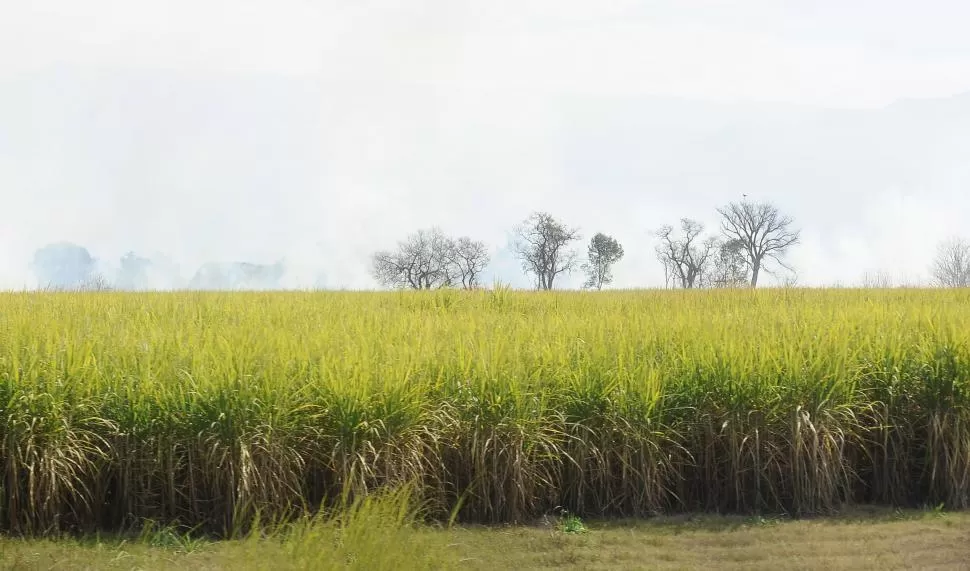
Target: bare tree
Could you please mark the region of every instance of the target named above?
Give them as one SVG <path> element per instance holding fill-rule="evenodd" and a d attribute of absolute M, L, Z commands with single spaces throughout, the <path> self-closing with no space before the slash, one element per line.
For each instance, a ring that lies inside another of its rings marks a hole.
<path fill-rule="evenodd" d="M 480 276 L 490 260 L 485 243 L 466 237 L 453 239 L 445 235 L 437 227 L 429 230 L 420 230 L 399 243 L 396 251 L 383 251 L 375 253 L 372 260 L 372 272 L 377 281 L 384 286 L 417 289 L 429 289 L 460 285 L 465 289 L 473 289 L 479 285 Z"/>
<path fill-rule="evenodd" d="M 452 243 L 438 228 L 427 230 L 420 230 L 398 243 L 397 251 L 381 251 L 373 254 L 372 265 L 373 275 L 378 282 L 389 287 L 420 289 L 429 289 L 450 286 L 453 282 L 453 277 L 449 267 L 450 261 L 449 257 Z"/>
<path fill-rule="evenodd" d="M 581 267 L 586 273 L 588 278 L 584 285 L 585 288 L 594 288 L 600 291 L 603 286 L 612 282 L 612 266 L 622 258 L 624 254 L 623 248 L 614 238 L 598 232 L 591 240 L 588 249 L 588 262 Z"/>
<path fill-rule="evenodd" d="M 746 200 L 740 203 L 732 203 L 717 210 L 722 218 L 722 232 L 728 240 L 737 240 L 741 245 L 747 257 L 751 280 L 750 284 L 752 288 L 757 287 L 759 276 L 767 260 L 772 260 L 789 270 L 781 259 L 789 248 L 799 242 L 800 231 L 790 229 L 793 222 L 790 217 L 781 215 L 776 207 L 768 203 L 751 203 Z"/>
<path fill-rule="evenodd" d="M 741 243 L 736 240 L 718 241 L 715 248 L 709 270 L 703 276 L 704 285 L 708 287 L 721 288 L 736 288 L 746 286 L 749 282 L 747 258 Z"/>
<path fill-rule="evenodd" d="M 970 287 L 970 242 L 964 239 L 954 237 L 941 242 L 938 246 L 937 253 L 932 266 L 931 272 L 935 283 L 942 287 Z"/>
<path fill-rule="evenodd" d="M 656 247 L 657 257 L 664 266 L 668 285 L 672 282 L 677 286 L 687 289 L 701 286 L 712 255 L 717 246 L 716 238 L 701 239 L 700 235 L 703 231 L 703 225 L 693 220 L 685 218 L 681 220 L 681 237 L 675 236 L 673 227 L 666 225 L 660 228 L 657 233 L 661 243 Z"/>
<path fill-rule="evenodd" d="M 49 283 L 39 287 L 39 291 L 50 292 L 106 292 L 115 290 L 115 288 L 105 276 L 99 272 L 95 272 L 82 282 L 67 286 Z"/>
<path fill-rule="evenodd" d="M 866 271 L 861 278 L 861 287 L 869 289 L 885 289 L 893 287 L 893 278 L 889 273 L 883 270 Z"/>
<path fill-rule="evenodd" d="M 475 289 L 480 285 L 479 280 L 481 274 L 487 266 L 490 259 L 484 242 L 473 240 L 467 237 L 461 237 L 452 243 L 447 256 L 452 273 L 459 279 L 463 289 Z"/>
<path fill-rule="evenodd" d="M 517 237 L 513 245 L 514 252 L 521 259 L 524 272 L 535 275 L 538 290 L 552 290 L 555 279 L 562 273 L 570 272 L 575 266 L 579 256 L 575 251 L 566 249 L 570 243 L 579 239 L 579 229 L 569 228 L 545 212 L 535 212 L 515 229 Z"/>

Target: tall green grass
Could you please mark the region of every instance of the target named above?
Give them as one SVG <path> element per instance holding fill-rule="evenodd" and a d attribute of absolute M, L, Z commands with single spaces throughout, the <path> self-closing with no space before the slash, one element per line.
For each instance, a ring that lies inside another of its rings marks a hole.
<path fill-rule="evenodd" d="M 789 290 L 691 292 L 517 293 L 498 291 L 394 293 L 27 293 L 0 295 L 0 529 L 16 533 L 123 528 L 145 520 L 174 522 L 224 534 L 245 531 L 256 516 L 278 520 L 314 512 L 347 489 L 354 496 L 413 481 L 434 517 L 491 522 L 524 521 L 560 507 L 582 516 L 635 515 L 680 511 L 827 513 L 848 503 L 929 504 L 961 508 L 970 502 L 970 290 Z"/>
<path fill-rule="evenodd" d="M 352 499 L 341 496 L 330 509 L 282 521 L 261 520 L 250 532 L 224 540 L 201 535 L 181 526 L 163 525 L 151 520 L 144 521 L 140 527 L 115 533 L 83 535 L 59 533 L 40 538 L 0 537 L 0 569 L 236 569 L 277 571 L 376 570 L 391 569 L 404 571 L 461 569 L 460 553 L 454 544 L 443 545 L 441 533 L 421 522 L 422 508 L 408 485 Z"/>

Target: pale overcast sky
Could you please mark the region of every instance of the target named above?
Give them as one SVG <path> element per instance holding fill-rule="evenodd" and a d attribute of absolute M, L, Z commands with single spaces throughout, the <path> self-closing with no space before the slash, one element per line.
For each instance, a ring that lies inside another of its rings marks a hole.
<path fill-rule="evenodd" d="M 29 263 L 37 247 L 65 240 L 85 246 L 108 267 L 127 251 L 170 256 L 189 278 L 204 261 L 287 262 L 286 285 L 370 289 L 369 254 L 420 228 L 434 226 L 485 240 L 495 251 L 490 275 L 526 286 L 507 250 L 508 231 L 533 210 L 545 209 L 590 237 L 599 230 L 618 237 L 628 254 L 615 270 L 617 287 L 662 286 L 651 231 L 688 215 L 716 227 L 715 208 L 744 194 L 775 203 L 803 229 L 803 243 L 789 255 L 802 284 L 857 283 L 865 271 L 882 270 L 907 281 L 924 278 L 937 241 L 951 235 L 970 236 L 970 3 L 953 0 L 777 0 L 717 1 L 439 0 L 435 1 L 139 0 L 0 0 L 0 206 L 0 288 L 33 286 Z"/>

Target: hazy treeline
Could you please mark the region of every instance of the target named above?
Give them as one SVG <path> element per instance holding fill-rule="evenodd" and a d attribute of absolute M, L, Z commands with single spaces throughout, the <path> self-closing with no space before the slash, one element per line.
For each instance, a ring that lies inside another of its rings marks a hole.
<path fill-rule="evenodd" d="M 789 249 L 799 243 L 801 232 L 793 227 L 794 221 L 768 202 L 754 202 L 743 200 L 717 209 L 721 221 L 719 232 L 708 233 L 702 223 L 682 217 L 678 230 L 667 224 L 654 231 L 656 257 L 663 267 L 667 287 L 691 288 L 708 287 L 757 287 L 761 275 L 779 268 L 794 272 L 783 260 Z M 580 229 L 566 224 L 547 212 L 535 212 L 515 227 L 512 251 L 520 262 L 522 271 L 534 280 L 534 288 L 550 291 L 561 276 L 580 270 L 585 276 L 584 289 L 601 289 L 613 282 L 613 268 L 625 255 L 624 247 L 612 236 L 597 231 L 590 239 L 584 257 L 574 245 L 583 238 Z M 419 230 L 398 243 L 396 249 L 376 252 L 372 258 L 372 276 L 385 287 L 424 289 L 459 286 L 469 290 L 479 286 L 477 278 L 489 263 L 488 250 L 484 243 L 465 237 L 455 238 L 445 235 L 437 228 Z M 795 280 L 789 276 L 784 282 L 790 286 Z"/>
<path fill-rule="evenodd" d="M 717 209 L 720 225 L 712 232 L 695 219 L 681 218 L 676 226 L 666 224 L 652 231 L 656 259 L 663 266 L 666 288 L 757 287 L 764 272 L 774 276 L 786 287 L 797 284 L 797 273 L 784 259 L 791 248 L 799 245 L 801 231 L 795 228 L 793 219 L 768 202 L 753 203 L 746 199 Z M 183 289 L 200 290 L 262 290 L 285 289 L 286 264 L 281 260 L 269 265 L 245 262 L 205 262 L 187 279 L 178 265 L 164 255 L 145 257 L 129 251 L 113 266 L 96 259 L 85 247 L 67 242 L 48 244 L 35 252 L 31 266 L 41 289 L 110 289 L 133 290 Z M 583 289 L 601 289 L 613 282 L 613 267 L 624 259 L 624 246 L 611 236 L 599 231 L 590 238 L 584 256 L 575 245 L 583 239 L 579 228 L 566 225 L 548 212 L 534 212 L 515 227 L 510 249 L 537 290 L 552 290 L 563 276 L 579 271 L 584 274 Z M 414 232 L 398 242 L 395 248 L 375 252 L 371 257 L 371 275 L 380 286 L 402 289 L 479 288 L 491 259 L 490 248 L 483 242 L 467 236 L 451 237 L 435 227 Z M 933 285 L 944 287 L 970 287 L 970 241 L 955 236 L 942 241 L 928 265 Z M 890 287 L 897 285 L 886 272 L 868 272 L 862 276 L 862 287 Z M 315 287 L 320 287 L 322 280 L 319 275 Z"/>
<path fill-rule="evenodd" d="M 207 262 L 198 267 L 187 279 L 181 272 L 180 266 L 170 259 L 162 255 L 147 257 L 130 252 L 121 257 L 116 264 L 108 264 L 94 257 L 85 247 L 69 242 L 61 242 L 43 246 L 34 253 L 31 268 L 41 289 L 105 289 L 138 290 L 175 289 L 211 290 L 254 289 L 282 289 L 285 266 L 281 260 L 273 264 L 260 264 L 245 262 Z"/>
<path fill-rule="evenodd" d="M 699 221 L 685 217 L 676 226 L 666 224 L 652 231 L 656 258 L 663 267 L 666 287 L 683 289 L 757 287 L 763 274 L 773 275 L 784 287 L 798 285 L 797 271 L 785 260 L 790 249 L 800 244 L 801 230 L 795 228 L 794 220 L 769 202 L 753 202 L 745 199 L 716 208 L 720 225 L 712 232 Z M 601 289 L 613 281 L 613 267 L 624 258 L 624 246 L 611 236 L 598 231 L 590 239 L 584 257 L 574 245 L 583 238 L 580 229 L 566 224 L 547 212 L 535 212 L 515 227 L 511 250 L 521 263 L 522 272 L 534 280 L 534 287 L 539 290 L 551 290 L 560 276 L 579 270 L 585 275 L 583 289 Z M 476 288 L 480 286 L 478 278 L 489 263 L 488 249 L 484 243 L 467 237 L 452 238 L 436 228 L 418 230 L 398 242 L 396 250 L 382 250 L 372 255 L 372 275 L 383 286 L 395 288 L 430 289 L 449 287 Z M 943 287 L 970 287 L 970 241 L 954 236 L 939 243 L 935 256 L 929 264 L 932 285 Z M 884 288 L 897 286 L 886 272 L 866 272 L 859 286 Z"/>

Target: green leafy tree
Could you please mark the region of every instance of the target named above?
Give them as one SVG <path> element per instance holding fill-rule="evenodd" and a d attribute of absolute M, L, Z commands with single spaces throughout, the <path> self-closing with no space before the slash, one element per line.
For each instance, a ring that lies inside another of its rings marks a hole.
<path fill-rule="evenodd" d="M 612 266 L 623 257 L 624 251 L 621 245 L 612 237 L 598 232 L 590 241 L 588 248 L 588 261 L 582 265 L 582 269 L 586 273 L 587 277 L 584 287 L 588 289 L 595 289 L 600 290 L 605 285 L 612 283 Z"/>

